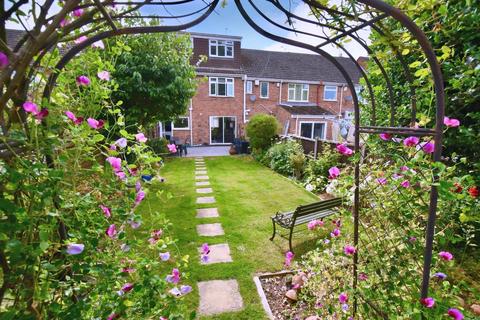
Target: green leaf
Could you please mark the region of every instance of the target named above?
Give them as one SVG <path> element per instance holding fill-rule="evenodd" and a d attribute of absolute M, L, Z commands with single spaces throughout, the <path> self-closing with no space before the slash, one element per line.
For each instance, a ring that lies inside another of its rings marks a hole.
<path fill-rule="evenodd" d="M 403 55 L 408 55 L 410 52 L 410 50 L 408 49 L 403 49 L 402 54 Z"/>
<path fill-rule="evenodd" d="M 93 141 L 95 142 L 99 142 L 105 139 L 105 137 L 101 134 L 96 134 L 95 136 L 94 134 Z"/>

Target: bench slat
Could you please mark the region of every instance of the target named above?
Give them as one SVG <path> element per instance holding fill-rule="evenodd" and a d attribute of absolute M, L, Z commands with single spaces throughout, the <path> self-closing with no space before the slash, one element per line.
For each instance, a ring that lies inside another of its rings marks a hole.
<path fill-rule="evenodd" d="M 307 223 L 313 220 L 320 219 L 324 218 L 336 213 L 336 211 L 332 210 L 328 210 L 319 212 L 306 216 L 300 217 L 295 220 L 295 225 L 298 225 L 302 224 Z"/>
<path fill-rule="evenodd" d="M 310 204 L 297 207 L 296 211 L 301 211 L 308 210 L 314 208 L 319 208 L 317 209 L 324 208 L 328 208 L 335 207 L 341 205 L 343 201 L 342 200 L 341 198 L 333 198 L 335 199 L 326 200 Z"/>

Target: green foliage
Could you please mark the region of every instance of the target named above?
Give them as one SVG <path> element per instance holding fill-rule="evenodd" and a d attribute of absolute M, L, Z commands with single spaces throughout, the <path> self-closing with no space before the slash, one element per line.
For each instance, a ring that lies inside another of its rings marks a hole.
<path fill-rule="evenodd" d="M 152 138 L 147 141 L 147 145 L 150 146 L 157 155 L 168 154 L 169 154 L 169 151 L 167 146 L 169 142 L 166 138 Z"/>
<path fill-rule="evenodd" d="M 480 87 L 480 34 L 477 29 L 480 18 L 480 11 L 474 1 L 454 0 L 434 1 L 412 0 L 405 1 L 391 0 L 391 4 L 405 11 L 420 28 L 425 32 L 433 47 L 441 64 L 446 95 L 446 104 L 445 115 L 451 118 L 459 119 L 461 123 L 459 130 L 446 130 L 444 141 L 445 155 L 455 153 L 462 157 L 466 157 L 467 161 L 458 166 L 465 174 L 480 170 L 480 164 L 477 160 L 480 156 Z M 418 45 L 405 30 L 391 20 L 385 20 L 383 25 L 392 34 L 401 38 L 396 40 L 382 37 L 372 32 L 372 50 L 388 72 L 395 91 L 395 99 L 398 104 L 396 111 L 399 118 L 398 124 L 409 125 L 411 95 L 407 84 L 406 75 L 390 45 L 392 43 L 398 47 L 414 79 L 418 111 L 417 122 L 422 126 L 431 126 L 435 119 L 434 93 L 429 69 L 425 58 Z M 388 124 L 389 114 L 388 98 L 386 85 L 377 65 L 371 60 L 368 67 L 370 80 L 376 93 L 377 111 L 377 124 Z M 363 115 L 366 122 L 369 117 L 369 110 L 365 107 Z M 480 183 L 480 176 L 476 175 L 476 184 Z"/>
<path fill-rule="evenodd" d="M 339 166 L 339 161 L 341 158 L 340 154 L 336 151 L 334 147 L 324 143 L 324 147 L 321 152 L 317 155 L 317 159 L 310 159 L 307 163 L 305 170 L 304 182 L 306 186 L 312 186 L 307 188 L 317 191 L 323 191 L 328 181 L 328 177 L 329 175 L 328 170 L 332 167 Z"/>
<path fill-rule="evenodd" d="M 162 33 L 160 34 L 149 34 L 125 37 L 121 41 L 125 43 L 119 56 L 115 63 L 115 70 L 114 75 L 118 83 L 118 89 L 113 95 L 114 101 L 122 101 L 127 124 L 133 124 L 137 123 L 146 126 L 162 121 L 170 120 L 178 116 L 184 115 L 190 100 L 196 92 L 195 68 L 190 63 L 192 52 L 190 39 L 188 35 L 181 35 L 174 33 Z"/>
<path fill-rule="evenodd" d="M 249 121 L 246 127 L 246 133 L 252 147 L 257 153 L 267 149 L 272 144 L 273 140 L 277 135 L 280 129 L 280 126 L 277 119 L 274 116 L 265 114 L 255 114 Z"/>
<path fill-rule="evenodd" d="M 297 174 L 301 174 L 302 167 L 305 160 L 302 146 L 297 142 L 293 140 L 287 140 L 275 144 L 269 148 L 263 160 L 264 162 L 269 163 L 270 168 L 279 173 L 284 175 L 291 176 Z"/>

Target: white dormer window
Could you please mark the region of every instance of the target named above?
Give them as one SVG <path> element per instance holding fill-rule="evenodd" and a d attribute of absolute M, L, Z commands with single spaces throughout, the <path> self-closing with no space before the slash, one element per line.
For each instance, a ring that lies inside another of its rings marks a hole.
<path fill-rule="evenodd" d="M 324 100 L 327 101 L 337 101 L 337 86 L 327 85 L 325 85 L 324 88 Z"/>
<path fill-rule="evenodd" d="M 209 40 L 209 55 L 212 57 L 220 57 L 233 58 L 233 56 L 234 46 L 233 41 L 227 40 Z"/>

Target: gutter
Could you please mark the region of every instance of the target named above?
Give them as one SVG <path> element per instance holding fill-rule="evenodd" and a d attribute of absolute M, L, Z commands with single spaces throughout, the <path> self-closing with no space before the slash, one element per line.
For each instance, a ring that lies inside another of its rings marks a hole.
<path fill-rule="evenodd" d="M 243 77 L 243 82 L 244 80 L 243 87 L 243 120 L 244 126 L 246 123 L 246 89 L 247 77 L 246 73 Z"/>
<path fill-rule="evenodd" d="M 190 116 L 190 138 L 191 144 L 193 147 L 193 99 L 190 99 L 190 106 L 189 110 Z"/>

